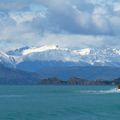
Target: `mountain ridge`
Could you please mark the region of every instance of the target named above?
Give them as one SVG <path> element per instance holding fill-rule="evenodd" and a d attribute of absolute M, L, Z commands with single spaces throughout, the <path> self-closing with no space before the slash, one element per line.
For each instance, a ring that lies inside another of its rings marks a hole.
<path fill-rule="evenodd" d="M 7 55 L 9 55 L 13 57 L 16 61 L 16 64 L 23 63 L 21 62 L 28 61 L 54 61 L 71 62 L 78 63 L 78 66 L 80 62 L 88 64 L 92 66 L 111 66 L 120 67 L 120 49 L 116 48 L 108 48 L 104 49 L 96 48 L 91 48 L 77 49 L 71 49 L 59 47 L 58 45 L 45 45 L 47 46 L 35 47 L 24 47 L 13 51 L 7 52 Z M 12 53 L 14 54 L 11 54 Z"/>
<path fill-rule="evenodd" d="M 24 71 L 37 73 L 41 75 L 43 78 L 50 77 L 58 77 L 68 79 L 66 78 L 75 77 L 79 77 L 85 79 L 91 79 L 89 80 L 96 79 L 115 79 L 120 77 L 120 53 L 120 49 L 110 48 L 106 48 L 102 49 L 98 48 L 94 48 L 74 49 L 64 48 L 57 46 L 59 45 L 49 45 L 51 46 L 31 47 L 25 47 L 12 51 L 2 54 L 6 54 L 11 62 L 11 58 L 15 61 L 12 61 L 13 68 Z M 0 57 L 2 64 L 6 64 L 6 61 L 5 63 L 3 58 L 2 60 Z"/>

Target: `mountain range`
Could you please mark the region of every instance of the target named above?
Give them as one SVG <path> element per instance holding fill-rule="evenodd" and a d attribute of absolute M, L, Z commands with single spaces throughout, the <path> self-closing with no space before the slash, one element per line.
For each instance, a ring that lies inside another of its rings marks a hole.
<path fill-rule="evenodd" d="M 96 48 L 89 48 L 79 49 L 75 50 L 75 49 L 62 48 L 56 45 L 48 45 L 50 46 L 33 47 L 32 48 L 28 47 L 21 48 L 13 51 L 9 51 L 5 54 L 11 58 L 11 57 L 15 59 L 17 65 L 25 61 L 54 61 L 69 62 L 79 65 L 88 66 L 86 65 L 95 66 L 111 66 L 120 67 L 120 49 L 108 48 L 102 48 L 104 49 Z"/>
<path fill-rule="evenodd" d="M 104 49 L 98 48 L 92 48 L 76 49 L 72 49 L 60 47 L 57 45 L 45 45 L 47 46 L 33 47 L 25 47 L 14 50 L 9 51 L 5 53 L 1 52 L 0 53 L 0 63 L 6 67 L 8 67 L 11 69 L 21 70 L 23 71 L 35 73 L 39 74 L 42 78 L 52 77 L 56 77 L 64 79 L 68 79 L 72 77 L 80 77 L 80 78 L 93 80 L 98 79 L 109 79 L 107 80 L 114 79 L 120 77 L 120 49 L 114 48 L 102 48 Z"/>

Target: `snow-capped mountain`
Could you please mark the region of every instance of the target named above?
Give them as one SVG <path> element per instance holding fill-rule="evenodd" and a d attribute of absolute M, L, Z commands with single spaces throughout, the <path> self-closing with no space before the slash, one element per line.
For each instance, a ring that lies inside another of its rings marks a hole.
<path fill-rule="evenodd" d="M 6 53 L 0 52 L 0 63 L 8 67 L 13 67 L 15 65 L 15 61 L 14 57 L 7 55 Z"/>
<path fill-rule="evenodd" d="M 11 50 L 6 53 L 7 55 L 18 56 L 22 56 L 22 52 L 25 50 L 29 49 L 29 47 L 28 46 L 24 46 L 26 47 L 19 48 L 15 50 Z"/>
<path fill-rule="evenodd" d="M 64 48 L 60 47 L 57 45 L 47 45 L 49 46 L 33 47 L 26 47 L 18 49 L 14 51 L 7 52 L 7 54 L 3 53 L 0 53 L 0 62 L 3 64 L 8 65 L 6 66 L 12 65 L 16 67 L 16 69 L 18 69 L 30 72 L 34 72 L 39 73 L 41 77 L 45 78 L 50 77 L 59 77 L 65 79 L 76 76 L 81 78 L 88 79 L 114 79 L 119 77 L 120 75 L 120 71 L 119 73 L 120 67 L 120 49 L 104 48 L 105 49 L 95 48 L 74 49 Z"/>
<path fill-rule="evenodd" d="M 105 49 L 95 48 L 86 48 L 78 50 L 65 48 L 62 48 L 57 45 L 45 45 L 47 46 L 35 47 L 31 47 L 33 48 L 25 47 L 20 49 L 14 50 L 16 51 L 9 52 L 7 53 L 11 53 L 10 55 L 14 56 L 14 57 L 16 60 L 16 64 L 21 64 L 19 63 L 30 61 L 28 62 L 43 61 L 54 61 L 69 62 L 75 63 L 75 64 L 87 66 L 87 65 L 107 66 L 114 66 L 119 67 L 120 65 L 120 49 L 104 48 Z"/>
<path fill-rule="evenodd" d="M 23 60 L 29 60 L 33 61 L 37 60 L 42 61 L 56 61 L 71 62 L 79 62 L 80 60 L 78 54 L 77 54 L 73 51 L 69 49 L 65 48 L 60 48 L 60 47 L 56 45 L 51 45 L 53 46 L 43 46 L 38 48 L 34 48 L 28 49 L 23 51 Z"/>

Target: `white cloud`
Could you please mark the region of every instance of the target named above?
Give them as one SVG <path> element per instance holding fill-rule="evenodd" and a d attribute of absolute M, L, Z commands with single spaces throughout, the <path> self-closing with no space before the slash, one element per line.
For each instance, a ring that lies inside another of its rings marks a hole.
<path fill-rule="evenodd" d="M 120 9 L 120 1 L 118 0 L 114 1 L 114 0 L 62 0 L 30 0 L 22 1 L 14 0 L 10 2 L 7 0 L 3 0 L 5 1 L 0 1 L 0 27 L 1 25 L 0 32 L 0 49 L 4 47 L 5 45 L 11 48 L 26 45 L 33 45 L 31 44 L 37 45 L 37 43 L 42 44 L 48 44 L 52 43 L 59 44 L 62 46 L 73 47 L 71 46 L 78 47 L 87 47 L 91 46 L 96 47 L 103 46 L 107 46 L 111 47 L 120 45 Z"/>
<path fill-rule="evenodd" d="M 104 33 L 104 32 L 108 32 L 110 28 L 109 27 L 109 21 L 107 20 L 108 19 L 101 15 L 94 15 L 92 16 L 93 22 L 100 31 Z"/>
<path fill-rule="evenodd" d="M 17 13 L 19 12 L 10 14 L 10 17 L 14 20 L 15 20 L 17 24 L 19 24 L 25 22 L 32 22 L 32 20 L 37 16 L 35 16 L 29 12 L 23 13 Z"/>
<path fill-rule="evenodd" d="M 90 27 L 90 23 L 91 17 L 89 13 L 82 11 L 81 11 L 76 7 L 78 6 L 73 6 L 74 14 L 76 16 L 74 16 L 76 20 L 76 21 L 78 24 L 79 25 L 84 28 L 89 28 Z"/>
<path fill-rule="evenodd" d="M 113 10 L 116 12 L 120 12 L 120 3 L 119 2 L 115 2 L 113 5 Z"/>
<path fill-rule="evenodd" d="M 58 45 L 62 47 L 78 48 L 82 48 L 86 47 L 85 48 L 89 46 L 90 47 L 101 47 L 105 46 L 104 44 L 106 40 L 109 40 L 114 39 L 109 36 L 102 36 L 86 35 L 82 35 L 66 34 L 56 34 L 46 33 L 42 38 L 40 42 L 39 41 L 39 45 L 45 45 L 47 44 L 52 45 L 50 44 L 54 45 L 52 44 Z"/>
<path fill-rule="evenodd" d="M 17 24 L 20 24 L 26 22 L 32 22 L 35 18 L 39 18 L 43 19 L 47 17 L 46 14 L 47 16 L 47 11 L 41 11 L 43 10 L 38 11 L 37 12 L 35 8 L 32 8 L 32 11 L 24 11 L 12 12 L 9 14 L 12 19 L 16 21 Z"/>

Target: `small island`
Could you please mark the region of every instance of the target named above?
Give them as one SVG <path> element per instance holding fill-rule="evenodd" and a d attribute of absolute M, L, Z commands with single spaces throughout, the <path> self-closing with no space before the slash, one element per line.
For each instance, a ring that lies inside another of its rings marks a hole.
<path fill-rule="evenodd" d="M 42 85 L 84 85 L 82 86 L 87 85 L 118 85 L 119 90 L 120 88 L 120 79 L 110 80 L 87 80 L 75 77 L 74 77 L 72 78 L 71 78 L 67 80 L 63 80 L 56 78 L 49 78 L 40 80 L 39 84 Z"/>

